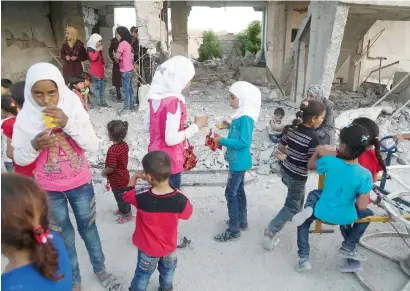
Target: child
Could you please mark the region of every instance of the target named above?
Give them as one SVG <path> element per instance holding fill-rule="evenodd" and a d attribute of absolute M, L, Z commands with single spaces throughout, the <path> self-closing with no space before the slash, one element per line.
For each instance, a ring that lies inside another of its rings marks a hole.
<path fill-rule="evenodd" d="M 334 106 L 333 102 L 326 98 L 324 96 L 322 88 L 320 85 L 313 85 L 308 88 L 307 93 L 307 100 L 314 100 L 318 101 L 323 102 L 326 108 L 325 111 L 325 115 L 323 123 L 316 129 L 318 134 L 319 140 L 319 145 L 329 145 L 334 146 L 335 142 L 335 121 Z"/>
<path fill-rule="evenodd" d="M 89 73 L 85 72 L 84 71 L 81 75 L 81 76 L 84 80 L 84 88 L 81 92 L 82 96 L 82 98 L 87 106 L 87 108 L 93 108 L 90 96 L 92 95 L 92 93 L 89 88 L 92 81 L 92 77 Z"/>
<path fill-rule="evenodd" d="M 78 97 L 66 86 L 62 75 L 58 68 L 48 63 L 37 63 L 28 70 L 26 80 L 25 95 L 26 99 L 24 106 L 18 115 L 14 128 L 12 144 L 16 163 L 23 166 L 35 162 L 35 181 L 47 191 L 51 204 L 51 213 L 54 225 L 61 229 L 62 235 L 67 246 L 73 273 L 72 288 L 76 291 L 81 289 L 81 278 L 75 245 L 75 231 L 70 219 L 68 208 L 68 202 L 72 207 L 77 224 L 77 229 L 85 243 L 95 275 L 103 287 L 108 291 L 119 290 L 122 285 L 115 277 L 106 270 L 105 259 L 96 223 L 96 204 L 90 167 L 85 155 L 85 151 L 94 152 L 98 150 L 98 141 L 87 113 L 84 109 Z M 47 128 L 44 116 L 55 120 L 51 122 L 54 128 Z"/>
<path fill-rule="evenodd" d="M 377 124 L 372 120 L 365 117 L 361 117 L 356 119 L 351 123 L 354 125 L 360 125 L 364 127 L 368 131 L 369 137 L 367 141 L 367 146 L 365 151 L 359 156 L 358 161 L 359 164 L 370 171 L 372 175 L 373 182 L 376 182 L 378 179 L 378 175 L 380 171 L 386 172 L 386 166 L 381 154 L 380 150 L 379 129 Z"/>
<path fill-rule="evenodd" d="M 124 108 L 120 112 L 120 114 L 124 112 L 129 108 L 131 111 L 135 110 L 134 99 L 134 94 L 132 84 L 133 73 L 134 71 L 133 54 L 131 44 L 132 42 L 130 33 L 126 27 L 120 26 L 116 28 L 115 36 L 120 43 L 119 44 L 116 52 L 113 57 L 119 62 L 119 68 L 121 73 L 121 77 L 122 85 L 124 93 Z"/>
<path fill-rule="evenodd" d="M 1 95 L 1 120 L 2 118 L 1 125 L 2 133 L 1 137 L 2 141 L 2 160 L 4 164 L 5 169 L 9 172 L 13 172 L 14 170 L 12 159 L 8 157 L 7 153 L 8 151 L 8 138 L 5 134 L 4 131 L 8 132 L 7 136 L 10 136 L 10 131 L 14 125 L 15 119 L 16 114 L 17 116 L 17 109 L 16 105 L 12 101 L 11 95 Z"/>
<path fill-rule="evenodd" d="M 75 76 L 70 78 L 69 87 L 78 97 L 83 105 L 84 109 L 88 110 L 87 108 L 87 104 L 83 98 L 83 96 L 81 92 L 84 90 L 85 86 L 85 81 L 83 77 L 79 76 Z"/>
<path fill-rule="evenodd" d="M 7 138 L 6 156 L 12 160 L 14 171 L 19 174 L 29 177 L 34 177 L 35 166 L 34 162 L 28 165 L 24 166 L 17 165 L 14 161 L 14 157 L 12 143 L 12 139 L 14 128 L 14 124 L 16 120 L 16 116 L 10 118 L 7 122 L 2 125 L 2 132 Z M 23 107 L 24 101 L 24 93 L 25 81 L 21 81 L 14 84 L 11 89 L 12 95 L 11 97 L 13 102 L 16 106 L 18 112 Z"/>
<path fill-rule="evenodd" d="M 87 51 L 88 57 L 90 61 L 90 68 L 89 72 L 93 79 L 93 86 L 96 97 L 97 104 L 102 107 L 109 107 L 105 100 L 104 91 L 104 69 L 106 62 L 104 58 L 102 53 L 103 49 L 102 39 L 101 35 L 94 33 L 90 37 L 87 43 Z"/>
<path fill-rule="evenodd" d="M 229 228 L 224 232 L 214 237 L 215 241 L 224 242 L 230 241 L 240 237 L 240 230 L 248 229 L 246 196 L 244 186 L 245 175 L 246 171 L 252 167 L 252 160 L 250 150 L 255 121 L 256 123 L 259 117 L 261 102 L 261 93 L 259 89 L 250 83 L 243 81 L 237 81 L 229 89 L 231 96 L 229 101 L 232 108 L 236 110 L 235 114 L 232 117 L 233 120 L 229 131 L 228 138 L 221 138 L 219 135 L 214 138 L 215 144 L 227 147 L 226 159 L 229 164 L 230 171 L 227 186 L 225 192 L 227 203 L 229 219 Z"/>
<path fill-rule="evenodd" d="M 140 177 L 137 173 L 131 178 L 129 191 L 124 194 L 123 199 L 137 208 L 136 227 L 132 239 L 134 244 L 138 249 L 138 257 L 136 271 L 130 287 L 130 291 L 146 291 L 150 277 L 158 265 L 158 270 L 160 274 L 160 287 L 158 290 L 173 290 L 173 278 L 177 262 L 176 254 L 178 219 L 188 220 L 192 214 L 192 206 L 188 198 L 181 193 L 178 189 L 172 188 L 169 184 L 169 180 L 172 170 L 172 166 L 170 157 L 167 153 L 160 151 L 154 151 L 149 153 L 143 158 L 142 163 L 145 172 L 144 178 L 148 183 L 152 185 L 151 189 L 137 195 L 135 190 L 136 180 Z"/>
<path fill-rule="evenodd" d="M 15 174 L 1 174 L 1 212 L 2 218 L 1 236 L 2 254 L 7 257 L 8 263 L 1 277 L 1 290 L 8 291 L 16 290 L 25 291 L 35 290 L 62 291 L 71 291 L 72 272 L 69 257 L 62 238 L 55 231 L 50 231 L 48 209 L 48 198 L 46 193 L 31 179 Z"/>
<path fill-rule="evenodd" d="M 11 80 L 3 78 L 1 80 L 1 95 L 3 95 L 10 94 L 11 92 L 11 88 L 13 84 Z"/>
<path fill-rule="evenodd" d="M 305 271 L 311 269 L 309 261 L 309 247 L 308 238 L 310 225 L 316 218 L 329 223 L 339 225 L 344 241 L 339 251 L 340 256 L 346 259 L 356 261 L 365 261 L 364 257 L 356 251 L 356 247 L 365 231 L 369 223 L 353 223 L 357 219 L 373 215 L 372 211 L 368 209 L 369 193 L 372 188 L 372 178 L 370 172 L 358 164 L 358 157 L 366 151 L 367 143 L 369 136 L 367 130 L 359 125 L 349 125 L 340 131 L 340 143 L 338 156 L 329 155 L 329 151 L 323 147 L 318 147 L 309 161 L 309 169 L 317 169 L 318 175 L 326 174 L 324 183 L 324 187 L 322 191 L 315 190 L 309 193 L 304 210 L 297 215 L 303 222 L 298 228 L 298 239 L 299 271 Z M 339 268 L 340 272 L 354 272 L 359 271 L 358 266 L 348 264 Z"/>
<path fill-rule="evenodd" d="M 285 111 L 282 108 L 278 107 L 280 108 L 276 108 L 274 112 L 274 116 L 273 120 L 270 120 L 269 125 L 270 123 L 269 136 L 273 143 L 279 143 L 281 139 L 282 133 L 283 135 L 282 131 L 284 127 L 282 124 L 282 121 L 285 115 Z"/>
<path fill-rule="evenodd" d="M 127 169 L 128 163 L 128 154 L 129 150 L 128 145 L 124 140 L 127 134 L 128 126 L 128 121 L 114 120 L 107 124 L 107 128 L 110 140 L 114 143 L 108 150 L 105 164 L 105 168 L 102 172 L 102 176 L 107 178 L 113 192 L 118 205 L 118 214 L 121 216 L 117 219 L 117 223 L 122 224 L 132 220 L 132 213 L 130 204 L 123 201 L 122 196 L 129 182 L 129 173 Z"/>
<path fill-rule="evenodd" d="M 313 154 L 319 142 L 316 129 L 323 121 L 325 113 L 325 107 L 322 102 L 315 100 L 301 102 L 300 110 L 296 114 L 296 118 L 292 123 L 292 127 L 287 134 L 283 136 L 278 148 L 283 153 L 287 156 L 283 162 L 281 171 L 282 181 L 288 189 L 287 197 L 284 206 L 275 217 L 270 222 L 264 233 L 264 248 L 271 251 L 279 241 L 278 234 L 284 226 L 296 213 L 300 211 L 303 205 L 305 190 L 305 186 L 308 176 L 308 171 L 307 164 L 309 159 Z"/>

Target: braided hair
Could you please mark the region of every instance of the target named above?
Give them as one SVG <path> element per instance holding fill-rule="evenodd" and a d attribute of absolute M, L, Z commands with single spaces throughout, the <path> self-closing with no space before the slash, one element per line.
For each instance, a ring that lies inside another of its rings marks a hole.
<path fill-rule="evenodd" d="M 379 128 L 377 124 L 372 120 L 368 118 L 364 117 L 361 117 L 356 119 L 351 123 L 354 124 L 360 125 L 366 128 L 369 134 L 368 145 L 369 146 L 374 146 L 376 156 L 380 166 L 383 170 L 383 172 L 386 172 L 386 165 L 381 154 L 380 149 Z"/>
<path fill-rule="evenodd" d="M 368 147 L 369 134 L 366 128 L 360 125 L 355 124 L 353 125 L 349 125 L 344 128 L 340 131 L 340 147 L 338 157 L 345 160 L 353 160 L 358 158 L 362 154 L 366 151 L 367 145 Z"/>

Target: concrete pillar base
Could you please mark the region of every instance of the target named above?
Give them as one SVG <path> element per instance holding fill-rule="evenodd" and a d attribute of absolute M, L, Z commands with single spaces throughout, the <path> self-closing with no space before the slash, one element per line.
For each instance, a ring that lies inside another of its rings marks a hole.
<path fill-rule="evenodd" d="M 187 5 L 187 1 L 170 1 L 171 11 L 172 36 L 171 52 L 171 56 L 182 55 L 188 57 L 188 17 L 190 13 L 191 8 Z"/>

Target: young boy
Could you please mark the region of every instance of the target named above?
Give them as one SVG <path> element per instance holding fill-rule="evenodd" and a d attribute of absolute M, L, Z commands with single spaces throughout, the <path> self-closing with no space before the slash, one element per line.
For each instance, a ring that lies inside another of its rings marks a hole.
<path fill-rule="evenodd" d="M 138 249 L 138 256 L 137 265 L 130 289 L 132 291 L 139 291 L 146 290 L 149 282 L 150 277 L 158 265 L 158 269 L 160 274 L 160 287 L 158 290 L 165 291 L 173 289 L 173 277 L 177 262 L 176 252 L 177 244 L 178 219 L 188 220 L 192 214 L 192 206 L 189 200 L 177 189 L 170 187 L 169 183 L 169 179 L 172 169 L 170 156 L 166 153 L 161 151 L 154 151 L 149 153 L 143 158 L 142 163 L 145 174 L 137 173 L 130 180 L 128 191 L 123 196 L 123 200 L 133 205 L 138 209 L 136 217 L 136 227 L 132 239 L 134 244 Z M 135 188 L 137 178 L 143 178 L 153 187 L 137 195 Z"/>
<path fill-rule="evenodd" d="M 285 115 L 285 112 L 283 108 L 279 107 L 275 109 L 273 119 L 269 121 L 270 126 L 269 131 L 269 136 L 273 143 L 279 143 L 283 134 L 282 131 L 284 128 L 283 124 L 282 126 L 282 121 Z"/>
<path fill-rule="evenodd" d="M 13 84 L 9 79 L 2 78 L 1 81 L 1 95 L 4 95 L 11 94 L 11 88 Z"/>

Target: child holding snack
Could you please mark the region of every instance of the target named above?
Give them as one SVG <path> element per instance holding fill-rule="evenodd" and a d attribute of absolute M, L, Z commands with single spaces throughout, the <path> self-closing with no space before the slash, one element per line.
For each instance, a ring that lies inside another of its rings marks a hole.
<path fill-rule="evenodd" d="M 177 263 L 177 255 L 176 257 L 178 219 L 187 220 L 191 217 L 193 209 L 191 204 L 187 197 L 179 190 L 170 186 L 169 181 L 172 171 L 172 165 L 170 156 L 166 152 L 160 151 L 154 151 L 149 153 L 143 158 L 142 163 L 144 170 L 144 178 L 152 187 L 148 190 L 137 194 L 135 188 L 137 178 L 141 178 L 140 173 L 136 173 L 131 179 L 128 190 L 124 195 L 123 200 L 137 207 L 136 227 L 132 239 L 134 244 L 138 249 L 138 256 L 134 278 L 132 279 L 130 291 L 146 291 L 150 277 L 157 267 L 160 274 L 160 290 L 166 291 L 173 290 L 173 278 Z"/>
<path fill-rule="evenodd" d="M 78 97 L 83 105 L 84 109 L 88 112 L 88 108 L 86 100 L 83 99 L 83 96 L 82 91 L 84 90 L 85 86 L 85 81 L 83 77 L 81 76 L 73 76 L 75 77 L 71 77 L 69 83 L 69 87 Z"/>
<path fill-rule="evenodd" d="M 113 143 L 108 150 L 105 164 L 105 168 L 102 172 L 102 176 L 108 178 L 108 181 L 118 205 L 118 212 L 115 212 L 120 215 L 117 221 L 118 224 L 122 224 L 132 220 L 131 205 L 123 201 L 122 196 L 129 182 L 129 173 L 127 168 L 128 164 L 128 154 L 129 150 L 128 145 L 124 140 L 127 134 L 128 126 L 128 121 L 114 120 L 107 124 L 107 128 L 110 139 Z"/>
<path fill-rule="evenodd" d="M 243 81 L 237 81 L 228 89 L 231 94 L 229 101 L 232 108 L 236 110 L 235 114 L 231 117 L 233 119 L 227 139 L 219 136 L 214 137 L 215 144 L 227 147 L 226 158 L 230 169 L 227 186 L 225 192 L 227 203 L 229 219 L 229 228 L 222 233 L 214 237 L 215 241 L 226 242 L 240 238 L 240 229 L 244 230 L 248 228 L 247 213 L 247 204 L 244 186 L 245 174 L 252 166 L 252 160 L 250 152 L 250 148 L 252 141 L 252 137 L 255 123 L 258 119 L 261 105 L 261 93 L 259 89 L 250 83 Z"/>
<path fill-rule="evenodd" d="M 284 128 L 282 121 L 285 115 L 285 110 L 284 112 L 283 108 L 277 107 L 274 112 L 274 116 L 272 120 L 271 119 L 269 123 L 270 127 L 268 131 L 270 139 L 275 143 L 279 143 L 283 134 L 282 131 Z"/>

